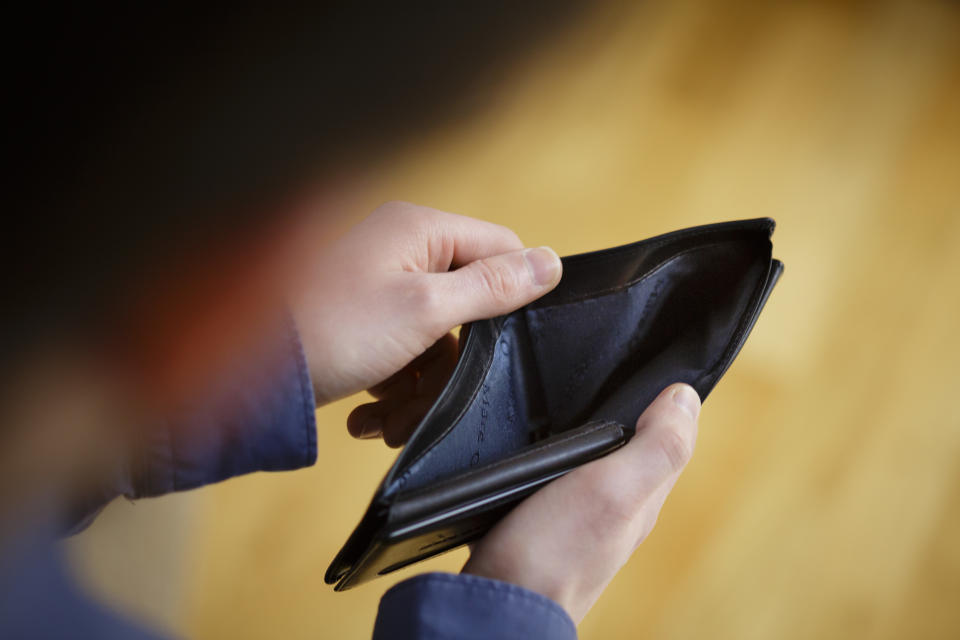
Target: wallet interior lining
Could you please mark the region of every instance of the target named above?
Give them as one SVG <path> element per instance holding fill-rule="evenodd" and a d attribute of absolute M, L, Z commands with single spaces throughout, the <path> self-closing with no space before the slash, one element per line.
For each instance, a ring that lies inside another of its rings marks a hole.
<path fill-rule="evenodd" d="M 726 366 L 725 360 L 742 320 L 765 282 L 770 268 L 769 241 L 747 243 L 756 250 L 746 250 L 743 238 L 697 246 L 676 255 L 614 290 L 570 302 L 545 306 L 532 305 L 507 317 L 496 341 L 492 360 L 475 397 L 450 431 L 402 473 L 405 489 L 414 489 L 502 459 L 540 437 L 574 428 L 591 420 L 612 420 L 630 426 L 664 386 L 679 381 L 693 385 L 703 398 Z"/>

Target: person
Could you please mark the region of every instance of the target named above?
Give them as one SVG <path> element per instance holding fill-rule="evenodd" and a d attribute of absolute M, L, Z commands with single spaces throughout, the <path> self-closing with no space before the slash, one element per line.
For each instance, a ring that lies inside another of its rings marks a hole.
<path fill-rule="evenodd" d="M 561 263 L 552 249 L 525 247 L 515 233 L 499 225 L 402 202 L 387 203 L 343 233 L 343 199 L 355 183 L 342 177 L 361 162 L 335 140 L 321 145 L 320 161 L 283 135 L 287 124 L 263 116 L 290 108 L 288 92 L 269 106 L 255 105 L 236 118 L 217 108 L 234 102 L 238 90 L 297 87 L 299 121 L 324 124 L 390 84 L 390 72 L 426 64 L 438 52 L 417 50 L 384 72 L 325 64 L 321 76 L 357 93 L 344 103 L 304 116 L 313 96 L 290 78 L 257 77 L 260 60 L 279 60 L 272 72 L 316 60 L 315 31 L 301 29 L 294 38 L 254 37 L 274 26 L 257 14 L 243 15 L 227 25 L 195 18 L 176 45 L 197 56 L 172 56 L 168 30 L 181 15 L 150 15 L 153 40 L 132 29 L 131 15 L 113 16 L 105 27 L 95 16 L 42 16 L 38 23 L 54 42 L 32 43 L 36 50 L 73 68 L 59 79 L 44 65 L 53 88 L 78 87 L 70 114 L 40 91 L 23 93 L 38 110 L 13 145 L 24 173 L 10 201 L 25 205 L 13 232 L 23 250 L 11 246 L 4 271 L 7 315 L 2 333 L 0 497 L 0 636 L 14 638 L 152 638 L 156 635 L 91 600 L 71 581 L 56 540 L 81 530 L 116 496 L 140 498 L 191 489 L 249 472 L 291 470 L 312 464 L 317 456 L 314 408 L 366 388 L 375 399 L 354 409 L 346 424 L 351 435 L 400 447 L 433 402 L 457 362 L 456 326 L 514 310 L 550 291 L 561 279 Z M 658 512 L 693 451 L 700 403 L 690 386 L 668 386 L 638 419 L 636 436 L 623 448 L 555 480 L 519 505 L 476 544 L 461 574 L 426 573 L 403 582 L 386 592 L 377 615 L 374 638 L 574 638 L 575 627 L 654 525 Z M 447 34 L 451 48 L 485 42 L 503 50 L 506 23 L 528 36 L 521 8 L 494 4 L 465 16 L 435 8 L 402 24 L 421 24 L 425 14 L 431 34 Z M 324 55 L 371 26 L 367 15 L 343 9 L 320 19 Z M 280 140 L 255 134 L 211 150 L 202 144 L 239 132 L 247 122 L 260 123 Z M 366 113 L 354 122 L 337 121 L 347 140 L 361 140 L 374 117 Z M 120 87 L 138 117 L 108 108 Z M 62 58 L 79 40 L 97 51 L 79 60 Z M 385 19 L 377 34 L 408 39 L 411 34 Z M 209 79 L 216 86 L 209 96 L 193 96 Z M 206 129 L 211 112 L 230 120 Z M 396 103 L 411 114 L 410 92 Z M 222 37 L 209 48 L 211 23 Z M 447 78 L 451 71 L 442 65 L 433 78 Z M 36 178 L 58 187 L 36 190 Z M 132 59 L 139 73 L 123 75 Z M 186 107 L 169 98 L 189 96 Z"/>

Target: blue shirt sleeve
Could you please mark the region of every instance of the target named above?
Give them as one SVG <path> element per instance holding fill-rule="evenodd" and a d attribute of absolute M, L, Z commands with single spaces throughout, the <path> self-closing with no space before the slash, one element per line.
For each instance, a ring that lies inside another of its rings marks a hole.
<path fill-rule="evenodd" d="M 67 638 L 76 638 L 104 640 L 162 640 L 160 636 L 128 619 L 89 599 L 76 585 L 69 574 L 61 552 L 49 531 L 24 533 L 15 540 L 5 540 L 6 546 L 0 550 L 0 639 L 60 640 Z"/>
<path fill-rule="evenodd" d="M 194 407 L 160 428 L 147 430 L 140 455 L 132 461 L 131 475 L 132 485 L 122 492 L 130 498 L 153 496 L 199 487 L 251 472 L 292 470 L 311 465 L 316 461 L 317 451 L 314 396 L 304 353 L 297 334 L 291 322 L 287 322 L 285 334 L 278 340 L 281 348 L 268 372 L 268 378 L 252 386 L 229 387 L 207 406 Z"/>
<path fill-rule="evenodd" d="M 545 596 L 512 584 L 466 574 L 426 573 L 402 582 L 387 591 L 381 601 L 373 636 L 373 640 L 439 640 L 444 639 L 477 640 L 576 640 L 576 626 L 562 607 Z"/>
<path fill-rule="evenodd" d="M 127 458 L 119 461 L 109 479 L 101 487 L 66 506 L 61 531 L 68 535 L 83 531 L 109 502 L 122 494 L 131 499 L 163 495 L 171 492 L 192 489 L 251 472 L 292 470 L 311 465 L 316 461 L 317 450 L 314 395 L 305 356 L 292 320 L 287 319 L 275 343 L 279 347 L 254 384 L 252 376 L 243 377 L 244 384 L 223 382 L 217 392 L 201 404 L 182 409 L 177 414 L 139 431 L 140 444 Z"/>
<path fill-rule="evenodd" d="M 317 454 L 316 430 L 312 386 L 299 338 L 291 324 L 281 343 L 278 366 L 270 367 L 268 379 L 254 386 L 226 387 L 228 393 L 209 405 L 194 409 L 175 420 L 146 431 L 140 452 L 117 468 L 114 481 L 73 508 L 68 520 L 74 532 L 89 524 L 104 505 L 121 493 L 134 499 L 198 487 L 250 472 L 289 470 L 313 464 Z M 470 575 L 427 573 L 398 584 L 383 595 L 375 625 L 374 640 L 437 640 L 441 639 L 528 640 L 576 640 L 576 627 L 563 608 L 548 598 L 515 585 Z M 97 630 L 96 637 L 154 637 L 84 598 L 62 576 L 58 561 L 39 561 L 23 574 L 27 581 L 40 581 L 20 612 L 0 610 L 0 631 L 36 620 L 38 612 L 49 606 L 61 611 L 44 637 L 56 637 L 58 630 L 83 627 Z"/>

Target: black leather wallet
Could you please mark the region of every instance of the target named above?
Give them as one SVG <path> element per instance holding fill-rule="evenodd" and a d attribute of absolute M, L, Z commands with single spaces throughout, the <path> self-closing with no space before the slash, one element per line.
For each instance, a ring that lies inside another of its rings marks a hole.
<path fill-rule="evenodd" d="M 563 258 L 563 279 L 551 293 L 513 313 L 467 325 L 459 362 L 449 382 L 385 476 L 362 519 L 326 572 L 325 581 L 343 590 L 479 538 L 512 507 L 546 483 L 627 443 L 637 418 L 662 389 L 676 381 L 689 383 L 705 398 L 740 350 L 784 267 L 771 257 L 774 220 L 756 219 L 689 228 L 628 245 Z"/>

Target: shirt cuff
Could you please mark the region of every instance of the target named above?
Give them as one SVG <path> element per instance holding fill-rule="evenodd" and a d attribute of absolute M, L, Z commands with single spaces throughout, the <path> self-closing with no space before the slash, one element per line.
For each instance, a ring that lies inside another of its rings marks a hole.
<path fill-rule="evenodd" d="M 278 343 L 277 357 L 256 383 L 249 381 L 226 389 L 204 406 L 195 407 L 162 425 L 146 431 L 144 445 L 131 470 L 132 487 L 123 493 L 132 498 L 158 495 L 199 487 L 251 472 L 292 470 L 314 464 L 317 457 L 317 442 L 314 395 L 304 352 L 292 321 L 288 321 Z"/>
<path fill-rule="evenodd" d="M 466 574 L 427 573 L 402 582 L 388 590 L 381 601 L 373 636 L 374 640 L 393 638 L 401 640 L 477 639 L 510 640 L 576 640 L 576 626 L 562 607 L 545 596 L 512 584 Z"/>
<path fill-rule="evenodd" d="M 109 502 L 120 495 L 132 498 L 156 496 L 206 485 L 251 472 L 291 470 L 314 464 L 318 455 L 314 395 L 304 352 L 292 320 L 285 318 L 282 331 L 276 336 L 274 356 L 260 371 L 262 375 L 243 377 L 245 384 L 224 382 L 216 396 L 198 406 L 180 412 L 178 417 L 155 423 L 140 432 L 140 444 L 117 464 L 110 477 L 99 487 L 69 501 L 65 506 L 59 531 L 64 535 L 72 535 L 86 528 Z"/>

